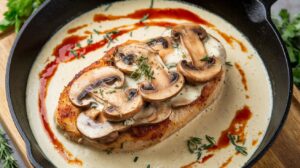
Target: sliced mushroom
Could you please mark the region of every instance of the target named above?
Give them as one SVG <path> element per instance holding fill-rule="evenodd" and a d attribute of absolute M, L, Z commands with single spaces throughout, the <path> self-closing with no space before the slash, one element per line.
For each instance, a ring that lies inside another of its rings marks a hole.
<path fill-rule="evenodd" d="M 116 66 L 123 72 L 127 74 L 130 74 L 135 71 L 138 67 L 136 63 L 136 61 L 139 57 L 148 55 L 151 49 L 145 43 L 134 41 L 130 42 L 128 42 L 123 45 L 122 45 L 117 48 L 117 52 L 115 54 L 115 58 L 114 56 Z"/>
<path fill-rule="evenodd" d="M 120 121 L 125 120 L 132 117 L 136 114 L 142 109 L 143 105 L 143 100 L 137 89 L 130 88 L 125 90 L 126 89 L 121 88 L 101 87 L 98 92 L 91 92 L 90 94 L 96 101 L 101 102 L 104 104 L 104 116 L 110 121 Z"/>
<path fill-rule="evenodd" d="M 125 125 L 135 126 L 139 125 L 143 125 L 159 123 L 167 119 L 168 119 L 172 112 L 171 107 L 169 107 L 169 105 L 161 103 L 159 104 L 151 104 L 147 106 L 145 106 L 141 112 L 137 113 L 134 117 L 129 119 L 125 121 L 124 122 Z"/>
<path fill-rule="evenodd" d="M 72 103 L 77 106 L 82 107 L 90 105 L 94 100 L 93 100 L 89 97 L 89 93 L 96 88 L 101 86 L 120 87 L 124 84 L 124 75 L 122 72 L 111 66 L 107 66 L 109 67 L 104 67 L 98 68 L 88 71 L 77 78 L 73 83 L 70 89 L 69 93 L 69 97 Z"/>
<path fill-rule="evenodd" d="M 116 123 L 108 122 L 105 118 L 102 113 L 94 109 L 91 109 L 86 112 L 83 112 L 78 115 L 76 124 L 78 129 L 82 134 L 90 139 L 97 139 L 104 138 L 112 134 L 114 134 L 127 128 L 128 127 L 122 124 L 124 123 Z"/>
<path fill-rule="evenodd" d="M 204 86 L 205 85 L 199 84 L 194 86 L 190 85 L 185 85 L 179 94 L 171 99 L 170 102 L 171 102 L 171 106 L 175 108 L 184 106 L 188 105 L 192 103 L 196 100 L 201 96 L 201 92 Z"/>
<path fill-rule="evenodd" d="M 150 102 L 154 102 L 163 101 L 177 95 L 180 91 L 184 85 L 184 80 L 183 76 L 179 73 L 175 71 L 169 72 L 167 68 L 164 64 L 160 57 L 157 54 L 153 53 L 152 54 L 148 56 L 148 62 L 151 67 L 152 71 L 152 78 L 150 81 L 146 81 L 142 82 L 139 86 L 140 92 L 144 99 Z"/>
<path fill-rule="evenodd" d="M 207 40 L 208 35 L 204 29 L 198 25 L 194 24 L 185 24 L 174 27 L 172 31 L 172 36 L 175 41 L 180 42 L 183 47 L 188 51 L 191 61 L 190 63 L 186 60 L 182 60 L 177 66 L 178 71 L 183 74 L 188 81 L 195 83 L 199 83 L 208 81 L 212 79 L 220 73 L 222 69 L 222 63 L 221 58 L 212 56 L 213 57 L 208 57 L 206 49 L 203 43 L 204 40 Z"/>
<path fill-rule="evenodd" d="M 171 38 L 169 37 L 157 37 L 159 38 L 155 38 L 150 40 L 146 42 L 148 46 L 149 46 L 153 49 L 158 52 L 161 57 L 163 58 L 168 55 L 172 53 L 173 51 L 174 53 L 174 50 Z"/>

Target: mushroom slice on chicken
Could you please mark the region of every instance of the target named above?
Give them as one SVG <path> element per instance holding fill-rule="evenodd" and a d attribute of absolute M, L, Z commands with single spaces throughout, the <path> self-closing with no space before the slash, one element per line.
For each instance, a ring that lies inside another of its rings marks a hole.
<path fill-rule="evenodd" d="M 115 59 L 115 63 L 116 67 L 126 74 L 130 74 L 136 70 L 138 69 L 138 64 L 137 66 L 136 61 L 139 57 L 148 55 L 149 51 L 150 53 L 151 48 L 146 45 L 145 43 L 134 41 L 129 41 L 125 43 L 125 44 L 118 47 L 117 48 L 114 59 Z"/>
<path fill-rule="evenodd" d="M 172 43 L 172 39 L 169 37 L 159 37 L 151 39 L 146 42 L 148 46 L 152 48 L 153 49 L 158 52 L 159 55 L 163 58 L 168 55 L 172 53 L 173 51 L 174 53 L 174 48 Z"/>
<path fill-rule="evenodd" d="M 142 82 L 139 86 L 140 92 L 143 97 L 146 101 L 153 102 L 157 102 L 166 100 L 172 97 L 177 95 L 183 87 L 184 85 L 184 77 L 179 73 L 175 71 L 173 71 L 169 72 L 167 68 L 164 64 L 159 55 L 155 54 L 156 53 L 151 53 L 147 58 L 149 66 L 151 67 L 151 75 L 150 80 Z"/>
<path fill-rule="evenodd" d="M 207 32 L 203 28 L 198 25 L 194 24 L 183 24 L 177 26 L 173 28 L 172 33 L 172 37 L 175 41 L 179 42 L 188 51 L 191 62 L 184 60 L 177 64 L 177 68 L 179 72 L 183 74 L 188 81 L 194 83 L 200 83 L 209 81 L 216 77 L 220 73 L 222 69 L 222 61 L 220 57 L 208 56 L 203 41 L 207 40 L 208 36 Z"/>
<path fill-rule="evenodd" d="M 111 135 L 115 135 L 120 131 L 124 130 L 128 127 L 122 124 L 124 123 L 114 123 L 107 121 L 102 112 L 97 111 L 99 110 L 93 109 L 89 109 L 88 111 L 80 113 L 77 119 L 76 125 L 79 131 L 85 136 L 90 139 L 102 139 L 107 137 Z M 112 136 L 115 137 L 117 136 Z"/>
<path fill-rule="evenodd" d="M 136 125 L 153 124 L 161 122 L 167 119 L 168 119 L 172 112 L 171 107 L 165 103 L 155 103 L 157 104 L 152 104 L 147 107 L 144 108 L 144 111 L 139 113 L 132 118 L 136 121 L 135 124 Z"/>
<path fill-rule="evenodd" d="M 107 66 L 109 67 L 103 67 L 94 69 L 87 72 L 79 76 L 73 83 L 70 89 L 69 93 L 69 97 L 72 103 L 78 107 L 82 107 L 90 105 L 90 104 L 95 101 L 89 96 L 89 93 L 93 90 L 98 87 L 104 86 L 117 87 L 121 87 L 124 83 L 124 75 L 122 72 L 111 66 Z"/>
<path fill-rule="evenodd" d="M 125 90 L 125 89 L 121 88 L 101 87 L 98 92 L 91 92 L 90 94 L 95 100 L 104 104 L 104 116 L 110 121 L 122 121 L 132 117 L 136 114 L 142 109 L 143 105 L 143 100 L 137 89 L 131 88 Z"/>

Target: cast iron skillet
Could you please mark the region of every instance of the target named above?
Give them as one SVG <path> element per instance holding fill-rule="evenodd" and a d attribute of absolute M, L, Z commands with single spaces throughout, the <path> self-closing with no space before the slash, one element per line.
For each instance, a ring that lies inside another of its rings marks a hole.
<path fill-rule="evenodd" d="M 255 163 L 268 149 L 281 128 L 289 110 L 292 90 L 291 72 L 286 50 L 282 42 L 278 33 L 271 22 L 270 15 L 270 6 L 277 0 L 185 0 L 188 2 L 202 7 L 220 16 L 232 24 L 245 35 L 246 35 L 261 57 L 267 69 L 272 84 L 273 104 L 272 116 L 268 130 L 262 142 L 250 160 L 246 163 L 245 167 L 249 167 Z M 25 96 L 27 80 L 31 67 L 39 52 L 43 46 L 55 32 L 69 21 L 86 12 L 95 8 L 104 2 L 100 0 L 90 0 L 86 1 L 80 0 L 47 0 L 28 20 L 20 32 L 12 48 L 7 66 L 6 83 L 6 90 L 10 111 L 14 121 L 20 133 L 26 144 L 30 161 L 36 167 L 55 167 L 46 157 L 42 152 L 36 141 L 30 128 L 27 116 L 25 101 Z M 40 122 L 37 115 L 37 122 Z M 110 2 L 114 1 L 105 1 L 105 3 Z"/>

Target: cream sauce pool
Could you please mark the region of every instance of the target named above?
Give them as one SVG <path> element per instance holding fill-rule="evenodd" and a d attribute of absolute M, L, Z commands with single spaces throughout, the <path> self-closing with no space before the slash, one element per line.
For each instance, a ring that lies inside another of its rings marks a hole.
<path fill-rule="evenodd" d="M 64 88 L 78 72 L 103 56 L 105 51 L 114 46 L 123 43 L 128 40 L 145 40 L 162 35 L 166 36 L 170 35 L 170 29 L 163 27 L 145 25 L 121 36 L 115 42 L 88 53 L 82 58 L 60 63 L 48 85 L 45 106 L 47 113 L 46 118 L 54 135 L 70 153 L 82 161 L 82 165 L 69 163 L 61 156 L 52 143 L 46 131 L 42 121 L 39 109 L 40 73 L 48 63 L 54 60 L 53 49 L 71 34 L 83 36 L 92 33 L 94 42 L 101 41 L 103 36 L 96 33 L 94 29 L 100 32 L 118 27 L 139 23 L 139 19 L 121 18 L 99 22 L 94 22 L 94 14 L 100 14 L 124 16 L 137 10 L 148 8 L 151 1 L 131 0 L 113 3 L 111 6 L 103 5 L 73 20 L 58 31 L 46 44 L 41 51 L 33 66 L 28 80 L 26 100 L 29 122 L 34 135 L 45 156 L 57 167 L 108 167 L 112 168 L 121 166 L 132 167 L 147 167 L 148 163 L 152 167 L 170 168 L 183 166 L 195 161 L 196 156 L 188 151 L 186 141 L 192 136 L 204 137 L 208 135 L 214 137 L 218 140 L 222 131 L 228 128 L 237 111 L 246 106 L 251 110 L 252 115 L 245 129 L 245 144 L 247 148 L 248 156 L 235 155 L 235 148 L 231 145 L 225 148 L 204 154 L 202 163 L 193 164 L 193 166 L 210 167 L 223 167 L 226 163 L 226 167 L 240 167 L 244 165 L 259 145 L 268 126 L 272 108 L 272 102 L 271 87 L 268 75 L 259 55 L 243 35 L 230 24 L 221 18 L 207 11 L 192 5 L 176 1 L 154 1 L 154 8 L 178 8 L 185 9 L 208 21 L 212 24 L 203 25 L 209 33 L 221 41 L 227 51 L 227 59 L 235 66 L 228 66 L 224 89 L 219 99 L 215 103 L 182 129 L 157 145 L 141 151 L 129 153 L 113 153 L 109 154 L 89 147 L 77 144 L 65 138 L 62 132 L 57 129 L 54 119 L 54 113 L 58 104 L 60 94 Z M 183 23 L 187 20 L 157 18 L 152 20 L 161 22 L 166 21 L 173 23 Z M 87 44 L 86 39 L 80 42 L 83 47 Z M 137 162 L 133 161 L 136 156 L 140 157 Z M 247 90 L 244 89 L 247 84 Z"/>

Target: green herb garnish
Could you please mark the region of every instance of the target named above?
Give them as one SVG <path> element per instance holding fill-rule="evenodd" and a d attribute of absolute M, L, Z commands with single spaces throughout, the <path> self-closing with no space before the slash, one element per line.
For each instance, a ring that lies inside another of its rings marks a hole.
<path fill-rule="evenodd" d="M 7 141 L 5 134 L 1 131 L 3 130 L 0 130 L 0 158 L 2 162 L 2 166 L 5 168 L 17 168 L 18 166 L 16 161 L 13 156 L 13 152 L 11 148 L 8 143 L 8 139 Z"/>
<path fill-rule="evenodd" d="M 92 30 L 98 35 L 101 33 L 95 29 Z"/>
<path fill-rule="evenodd" d="M 76 43 L 76 47 L 81 48 L 82 48 L 81 44 L 80 43 Z"/>
<path fill-rule="evenodd" d="M 151 165 L 149 164 L 148 163 L 147 168 L 151 168 Z"/>
<path fill-rule="evenodd" d="M 282 9 L 279 14 L 280 19 L 276 19 L 274 18 L 273 20 L 278 29 L 287 48 L 292 68 L 293 74 L 294 83 L 299 87 L 300 85 L 300 13 L 292 19 L 291 18 L 289 13 L 286 9 Z"/>
<path fill-rule="evenodd" d="M 104 10 L 107 11 L 111 8 L 112 4 L 113 3 L 111 3 L 107 5 Z"/>
<path fill-rule="evenodd" d="M 225 65 L 229 66 L 233 66 L 231 62 L 227 61 L 226 60 Z"/>
<path fill-rule="evenodd" d="M 210 57 L 206 56 L 204 58 L 200 59 L 200 61 L 207 62 L 208 62 L 212 59 Z"/>
<path fill-rule="evenodd" d="M 141 23 L 145 21 L 149 18 L 149 14 L 145 14 L 143 17 L 143 18 L 140 19 L 140 21 Z"/>
<path fill-rule="evenodd" d="M 231 143 L 235 146 L 235 150 L 243 155 L 247 156 L 245 155 L 249 154 L 247 152 L 247 148 L 236 144 L 239 140 L 239 136 L 234 135 L 230 134 L 228 134 L 228 137 Z"/>
<path fill-rule="evenodd" d="M 137 156 L 136 156 L 133 161 L 136 162 L 138 161 L 139 157 Z"/>
<path fill-rule="evenodd" d="M 104 35 L 104 40 L 105 38 L 108 42 L 107 49 L 111 44 L 112 43 L 114 42 L 114 38 L 113 40 L 112 35 L 118 34 L 120 32 L 116 30 L 112 30 L 114 31 L 109 32 Z"/>
<path fill-rule="evenodd" d="M 133 36 L 133 32 L 132 31 L 129 33 L 130 37 L 132 37 Z"/>
<path fill-rule="evenodd" d="M 154 79 L 153 74 L 154 76 L 154 72 L 148 62 L 148 58 L 146 57 L 140 56 L 142 57 L 139 57 L 136 61 L 138 68 L 129 76 L 132 78 L 136 80 L 140 79 L 143 76 L 148 80 Z"/>
<path fill-rule="evenodd" d="M 89 38 L 88 40 L 87 38 L 87 44 L 89 45 L 93 43 L 93 38 L 92 33 Z"/>
<path fill-rule="evenodd" d="M 70 52 L 73 56 L 77 58 L 78 56 L 78 54 L 75 50 L 71 49 Z"/>
<path fill-rule="evenodd" d="M 176 67 L 177 64 L 175 63 L 169 63 L 171 64 L 167 64 L 166 67 L 169 69 Z"/>
<path fill-rule="evenodd" d="M 34 11 L 45 1 L 43 0 L 8 0 L 7 4 L 8 12 L 7 10 L 4 14 L 4 18 L 0 23 L 0 31 L 4 32 L 12 28 L 14 28 L 16 33 L 17 32 L 18 32 L 23 24 L 26 20 L 32 13 Z"/>
<path fill-rule="evenodd" d="M 111 90 L 106 93 L 108 94 L 116 93 L 116 90 Z"/>
<path fill-rule="evenodd" d="M 154 5 L 154 0 L 151 0 L 150 5 L 150 7 L 148 8 L 152 9 Z"/>
<path fill-rule="evenodd" d="M 214 138 L 207 135 L 206 134 L 205 138 L 208 143 L 207 144 L 203 144 L 202 141 L 202 139 L 198 137 L 191 137 L 187 142 L 187 146 L 190 153 L 195 154 L 196 154 L 197 161 L 198 159 L 199 161 L 204 151 L 214 146 L 215 145 L 215 141 Z"/>

